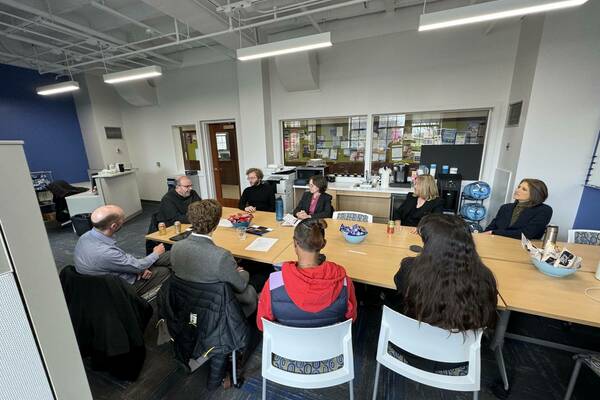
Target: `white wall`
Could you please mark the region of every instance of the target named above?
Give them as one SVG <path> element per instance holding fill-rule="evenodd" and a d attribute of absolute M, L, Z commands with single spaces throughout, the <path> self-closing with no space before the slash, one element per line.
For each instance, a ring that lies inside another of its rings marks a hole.
<path fill-rule="evenodd" d="M 559 225 L 562 239 L 566 238 L 566 231 L 572 227 L 578 207 L 596 136 L 600 128 L 600 43 L 600 1 L 591 1 L 580 7 L 548 14 L 544 26 L 527 119 L 516 178 L 532 177 L 544 180 L 549 187 L 550 196 L 547 202 L 554 210 L 552 222 Z"/>
<path fill-rule="evenodd" d="M 271 96 L 276 162 L 282 162 L 280 120 L 292 118 L 334 116 L 480 108 L 493 108 L 487 142 L 483 179 L 488 181 L 492 179 L 497 157 L 498 145 L 504 122 L 514 63 L 520 23 L 515 22 L 499 26 L 486 36 L 481 26 L 420 33 L 414 30 L 377 37 L 339 43 L 330 48 L 319 51 L 320 89 L 315 91 L 287 93 L 278 78 L 275 64 L 271 62 Z"/>
<path fill-rule="evenodd" d="M 510 180 L 495 180 L 492 189 L 494 194 L 489 202 L 488 216 L 490 220 L 497 212 L 500 206 L 510 201 L 516 172 L 518 167 L 523 135 L 527 121 L 528 109 L 537 63 L 544 22 L 544 14 L 527 16 L 521 23 L 519 39 L 508 103 L 509 104 L 523 101 L 520 122 L 518 126 L 504 127 L 500 146 L 497 167 L 511 173 Z"/>
<path fill-rule="evenodd" d="M 173 138 L 172 125 L 196 125 L 198 133 L 200 133 L 199 121 L 239 119 L 238 93 L 235 62 L 229 61 L 203 65 L 165 72 L 157 84 L 159 106 L 134 107 L 121 100 L 122 117 L 133 165 L 138 168 L 138 180 L 141 199 L 160 200 L 166 189 L 166 178 L 183 172 L 177 164 L 176 145 Z M 155 164 L 160 161 L 160 168 Z M 238 144 L 242 142 L 238 137 Z"/>
<path fill-rule="evenodd" d="M 77 77 L 81 85 L 81 89 L 74 97 L 90 168 L 95 169 L 101 169 L 112 163 L 128 163 L 130 159 L 127 142 L 128 136 L 127 131 L 123 129 L 123 139 L 106 139 L 104 127 L 123 127 L 120 104 L 120 97 L 110 85 L 106 85 L 99 76 L 88 74 Z"/>

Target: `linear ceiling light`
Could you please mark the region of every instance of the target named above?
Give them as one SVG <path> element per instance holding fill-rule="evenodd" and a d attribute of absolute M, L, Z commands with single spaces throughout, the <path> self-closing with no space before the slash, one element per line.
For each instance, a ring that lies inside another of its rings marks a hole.
<path fill-rule="evenodd" d="M 582 5 L 589 0 L 496 0 L 488 2 L 436 12 L 422 14 L 420 17 L 419 31 L 431 30 L 456 26 L 504 18 L 513 17 L 577 6 Z"/>
<path fill-rule="evenodd" d="M 145 79 L 160 76 L 162 75 L 162 68 L 159 66 L 149 66 L 145 67 L 107 74 L 104 74 L 103 77 L 104 82 L 110 84 L 114 84 L 136 80 Z"/>
<path fill-rule="evenodd" d="M 256 46 L 238 49 L 237 52 L 237 59 L 244 61 L 279 55 L 305 51 L 332 46 L 330 31 L 318 34 L 285 40 Z"/>
<path fill-rule="evenodd" d="M 48 85 L 36 88 L 37 94 L 44 96 L 62 93 L 74 91 L 79 90 L 79 84 L 75 81 L 71 80 L 69 81 L 65 81 L 60 83 Z"/>

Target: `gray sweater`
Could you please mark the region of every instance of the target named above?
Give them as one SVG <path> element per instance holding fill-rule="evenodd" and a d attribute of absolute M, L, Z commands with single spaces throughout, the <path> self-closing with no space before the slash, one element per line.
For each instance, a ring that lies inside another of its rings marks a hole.
<path fill-rule="evenodd" d="M 177 277 L 187 281 L 203 283 L 227 282 L 231 285 L 246 315 L 252 314 L 256 309 L 258 296 L 253 286 L 248 285 L 249 275 L 247 271 L 240 272 L 236 270 L 238 266 L 233 256 L 229 251 L 218 246 L 209 237 L 191 235 L 186 239 L 176 242 L 171 249 L 171 264 L 173 272 Z"/>

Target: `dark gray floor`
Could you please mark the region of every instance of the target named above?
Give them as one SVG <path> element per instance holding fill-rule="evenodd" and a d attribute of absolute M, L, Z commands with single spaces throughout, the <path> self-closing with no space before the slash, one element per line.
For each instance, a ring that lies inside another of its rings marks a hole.
<path fill-rule="evenodd" d="M 244 370 L 245 384 L 239 389 L 218 390 L 213 392 L 206 391 L 206 374 L 203 368 L 191 375 L 179 369 L 171 354 L 169 345 L 155 346 L 156 331 L 152 320 L 146 332 L 147 358 L 139 379 L 133 383 L 118 381 L 105 373 L 87 369 L 88 378 L 95 399 L 138 399 L 142 400 L 165 399 L 260 399 L 261 392 L 260 355 L 260 344 Z M 507 399 L 557 400 L 563 398 L 573 365 L 570 353 L 507 339 L 504 349 L 504 354 L 512 387 L 508 395 L 500 387 L 498 369 L 492 353 L 484 340 L 482 354 L 482 371 L 480 400 Z M 380 322 L 381 306 L 373 305 L 360 306 L 359 319 L 355 324 L 353 333 L 355 366 L 355 399 L 371 399 L 375 365 L 374 359 Z M 511 321 L 510 330 L 518 333 L 599 350 L 600 346 L 599 330 L 541 318 L 515 314 Z M 471 399 L 471 394 L 444 391 L 417 384 L 387 371 L 382 371 L 378 399 Z M 144 239 L 150 216 L 157 206 L 153 203 L 144 203 L 144 213 L 127 223 L 118 234 L 118 242 L 123 249 L 138 256 L 144 256 Z M 347 399 L 347 386 L 309 391 L 289 388 L 269 383 L 269 399 L 307 399 L 312 400 Z M 48 234 L 58 269 L 72 263 L 72 253 L 78 237 L 67 227 L 60 230 L 49 229 Z M 584 367 L 579 378 L 573 399 L 579 400 L 600 398 L 600 379 Z"/>

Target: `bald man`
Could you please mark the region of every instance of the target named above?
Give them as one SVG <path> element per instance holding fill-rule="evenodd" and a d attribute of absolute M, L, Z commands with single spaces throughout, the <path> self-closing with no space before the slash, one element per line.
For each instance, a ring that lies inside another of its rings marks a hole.
<path fill-rule="evenodd" d="M 163 222 L 168 226 L 173 225 L 174 221 L 179 221 L 182 223 L 189 223 L 187 216 L 187 211 L 189 204 L 196 201 L 200 201 L 201 199 L 197 192 L 192 189 L 192 182 L 188 176 L 181 176 L 176 179 L 176 184 L 175 188 L 166 193 L 161 200 L 159 211 L 157 218 L 157 222 Z"/>
<path fill-rule="evenodd" d="M 163 282 L 169 275 L 170 256 L 162 244 L 155 246 L 151 254 L 143 258 L 139 259 L 127 253 L 117 246 L 114 237 L 115 233 L 121 228 L 124 222 L 124 212 L 119 206 L 108 205 L 97 208 L 92 214 L 91 219 L 93 228 L 80 237 L 74 251 L 74 258 L 76 271 L 85 275 L 100 275 L 113 274 L 118 276 L 133 286 L 137 293 L 141 295 Z"/>

